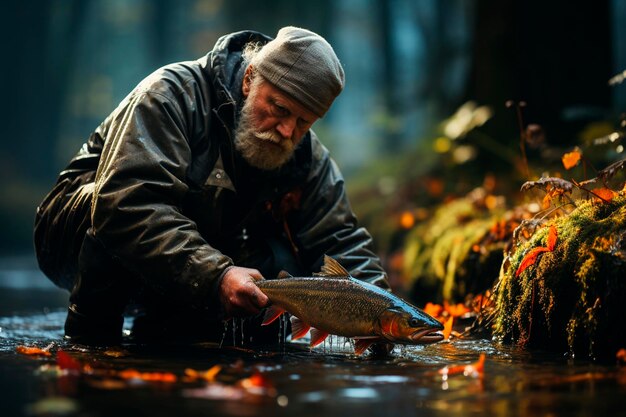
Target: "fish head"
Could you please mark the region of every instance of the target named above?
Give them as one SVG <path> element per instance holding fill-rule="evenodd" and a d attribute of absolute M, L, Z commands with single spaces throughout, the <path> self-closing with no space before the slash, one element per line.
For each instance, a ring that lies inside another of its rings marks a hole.
<path fill-rule="evenodd" d="M 412 344 L 425 344 L 437 342 L 443 340 L 443 334 L 439 331 L 443 330 L 443 325 L 433 317 L 413 306 L 392 306 L 383 311 L 379 318 L 378 322 L 381 336 L 393 343 Z"/>

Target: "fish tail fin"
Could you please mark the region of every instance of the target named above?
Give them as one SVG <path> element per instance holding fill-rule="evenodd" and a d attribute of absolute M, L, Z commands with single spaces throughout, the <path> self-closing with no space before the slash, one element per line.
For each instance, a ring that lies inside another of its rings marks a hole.
<path fill-rule="evenodd" d="M 265 312 L 262 324 L 262 326 L 269 325 L 279 317 L 286 311 L 274 305 L 269 307 L 268 307 Z"/>
<path fill-rule="evenodd" d="M 291 329 L 292 327 L 291 341 L 296 340 L 306 335 L 310 328 L 310 326 L 298 318 L 292 315 L 291 320 Z"/>
<path fill-rule="evenodd" d="M 329 335 L 329 333 L 320 330 L 312 327 L 311 332 L 311 336 L 310 347 L 313 347 L 318 345 L 324 341 Z"/>

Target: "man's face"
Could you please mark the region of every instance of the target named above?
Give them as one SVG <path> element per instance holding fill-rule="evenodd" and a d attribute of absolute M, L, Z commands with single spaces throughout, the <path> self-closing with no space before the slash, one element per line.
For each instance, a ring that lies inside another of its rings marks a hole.
<path fill-rule="evenodd" d="M 259 74 L 252 80 L 246 72 L 242 89 L 245 100 L 235 134 L 235 147 L 251 165 L 264 170 L 272 170 L 280 167 L 289 159 L 304 136 L 318 117 L 299 103 L 268 82 L 263 82 Z"/>

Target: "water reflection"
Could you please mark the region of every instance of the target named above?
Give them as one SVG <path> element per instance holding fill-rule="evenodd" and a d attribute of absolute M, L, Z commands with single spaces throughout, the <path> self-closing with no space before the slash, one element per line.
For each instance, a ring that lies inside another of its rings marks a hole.
<path fill-rule="evenodd" d="M 64 303 L 54 288 L 44 289 L 39 305 L 26 303 L 0 313 L 0 387 L 4 409 L 2 415 L 80 415 L 101 416 L 127 414 L 140 415 L 173 415 L 302 416 L 335 415 L 358 412 L 362 416 L 389 415 L 422 415 L 444 416 L 469 414 L 503 416 L 567 415 L 572 416 L 622 414 L 626 389 L 626 372 L 618 366 L 569 360 L 559 355 L 535 351 L 521 351 L 482 339 L 464 340 L 425 346 L 396 346 L 391 356 L 380 359 L 354 355 L 350 341 L 336 337 L 311 350 L 305 342 L 278 344 L 252 351 L 240 345 L 245 336 L 245 323 L 231 332 L 222 344 L 170 345 L 165 346 L 127 345 L 118 350 L 94 349 L 68 345 L 63 341 Z M 51 351 L 66 351 L 79 365 L 61 370 L 55 357 L 41 358 L 15 354 L 17 345 L 46 346 L 55 343 Z M 486 354 L 483 374 L 475 376 L 453 375 L 444 378 L 439 371 L 447 365 L 463 365 L 475 362 L 480 354 Z M 28 300 L 28 289 L 5 286 L 0 293 L 0 306 L 9 298 Z M 207 379 L 190 379 L 188 368 Z M 154 380 L 141 376 L 152 375 Z"/>

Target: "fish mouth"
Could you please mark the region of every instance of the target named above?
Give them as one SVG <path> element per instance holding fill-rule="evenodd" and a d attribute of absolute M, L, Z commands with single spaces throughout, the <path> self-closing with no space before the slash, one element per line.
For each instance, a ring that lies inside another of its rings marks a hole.
<path fill-rule="evenodd" d="M 426 344 L 435 343 L 440 341 L 444 339 L 444 337 L 440 330 L 434 329 L 426 329 L 424 330 L 420 330 L 413 333 L 410 338 L 413 343 L 420 344 Z"/>

